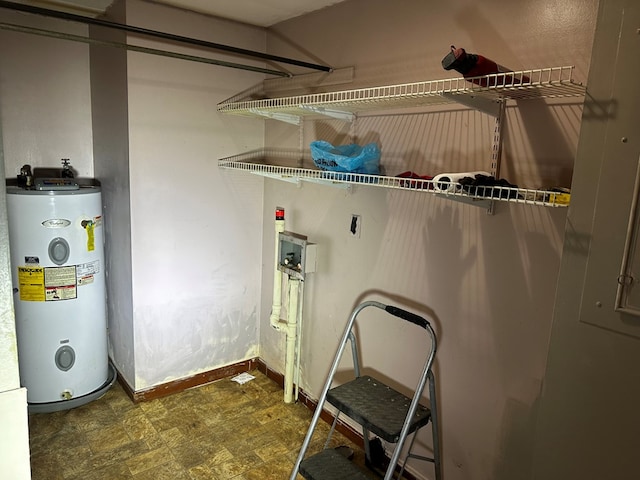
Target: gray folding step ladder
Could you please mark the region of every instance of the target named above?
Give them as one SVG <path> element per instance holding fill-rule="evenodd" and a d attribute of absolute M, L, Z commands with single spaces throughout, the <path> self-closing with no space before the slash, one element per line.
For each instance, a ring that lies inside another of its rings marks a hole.
<path fill-rule="evenodd" d="M 435 379 L 431 369 L 435 356 L 437 344 L 435 333 L 426 319 L 397 307 L 369 300 L 355 308 L 350 317 L 339 345 L 312 419 L 290 478 L 294 480 L 299 472 L 306 480 L 370 480 L 371 477 L 334 449 L 327 448 L 341 412 L 362 425 L 366 458 L 371 463 L 369 432 L 386 441 L 395 445 L 384 479 L 392 479 L 407 437 L 432 421 L 433 458 L 410 453 L 416 437 L 415 433 L 404 457 L 398 478 L 402 478 L 406 463 L 411 458 L 433 462 L 435 467 L 435 480 L 442 480 L 437 408 L 436 404 Z M 414 324 L 426 330 L 431 342 L 430 349 L 412 398 L 407 397 L 371 376 L 361 376 L 358 349 L 354 328 L 357 315 L 367 307 L 377 307 L 396 317 Z M 326 400 L 338 410 L 324 448 L 320 453 L 305 457 Z M 334 377 L 348 341 L 351 346 L 355 379 L 332 389 Z M 427 382 L 429 391 L 430 409 L 419 403 Z"/>

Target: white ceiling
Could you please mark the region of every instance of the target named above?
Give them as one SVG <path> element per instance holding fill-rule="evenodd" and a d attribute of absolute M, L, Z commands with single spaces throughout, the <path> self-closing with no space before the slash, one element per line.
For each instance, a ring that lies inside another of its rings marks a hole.
<path fill-rule="evenodd" d="M 176 6 L 185 9 L 264 27 L 270 26 L 282 21 L 292 18 L 338 3 L 344 0 L 152 0 L 158 3 Z"/>
<path fill-rule="evenodd" d="M 263 27 L 267 27 L 282 21 L 302 15 L 340 2 L 345 0 L 147 0 L 154 3 L 166 4 L 184 9 Z M 18 3 L 27 3 L 47 8 L 66 11 L 83 15 L 99 15 L 115 0 L 18 0 Z"/>

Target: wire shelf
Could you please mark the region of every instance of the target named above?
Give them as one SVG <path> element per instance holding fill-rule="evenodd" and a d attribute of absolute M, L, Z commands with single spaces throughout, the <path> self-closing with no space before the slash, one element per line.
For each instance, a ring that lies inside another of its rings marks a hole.
<path fill-rule="evenodd" d="M 304 181 L 346 188 L 354 185 L 421 192 L 486 207 L 492 201 L 498 201 L 552 207 L 567 207 L 569 203 L 569 193 L 546 190 L 493 186 L 473 186 L 465 187 L 455 182 L 434 182 L 429 180 L 379 175 L 333 172 L 316 169 L 309 166 L 309 154 L 303 152 L 262 149 L 218 160 L 218 166 L 223 169 L 237 170 L 262 176 L 295 183 Z"/>
<path fill-rule="evenodd" d="M 222 113 L 250 116 L 263 116 L 279 119 L 277 115 L 303 116 L 325 114 L 331 115 L 338 111 L 353 114 L 364 111 L 394 108 L 425 106 L 452 103 L 458 101 L 457 97 L 479 97 L 495 101 L 584 96 L 586 88 L 572 79 L 574 66 L 565 66 L 500 73 L 467 79 L 462 77 L 411 83 L 275 98 L 253 99 L 244 99 L 237 96 L 222 102 L 217 106 L 217 110 Z"/>

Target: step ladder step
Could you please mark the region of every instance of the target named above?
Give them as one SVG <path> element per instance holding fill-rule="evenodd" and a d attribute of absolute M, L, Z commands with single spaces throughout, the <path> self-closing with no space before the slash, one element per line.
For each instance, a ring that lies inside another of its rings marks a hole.
<path fill-rule="evenodd" d="M 370 376 L 363 376 L 340 386 L 330 389 L 327 396 L 327 401 L 371 432 L 388 442 L 396 443 L 398 439 L 412 400 L 382 382 Z M 427 407 L 419 405 L 413 419 L 408 434 L 424 426 L 429 422 L 431 413 Z"/>
<path fill-rule="evenodd" d="M 299 472 L 306 480 L 371 480 L 371 478 L 363 473 L 364 472 L 342 455 L 333 449 L 325 449 L 319 453 L 309 457 L 301 462 Z"/>

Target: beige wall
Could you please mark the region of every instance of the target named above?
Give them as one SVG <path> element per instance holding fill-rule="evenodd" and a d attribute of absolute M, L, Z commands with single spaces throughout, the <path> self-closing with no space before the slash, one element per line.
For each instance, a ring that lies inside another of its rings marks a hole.
<path fill-rule="evenodd" d="M 440 343 L 436 364 L 439 386 L 445 474 L 448 479 L 503 479 L 530 478 L 533 468 L 532 452 L 540 393 L 545 370 L 557 277 L 560 264 L 566 210 L 498 203 L 494 216 L 472 206 L 454 203 L 425 194 L 358 187 L 352 192 L 307 184 L 299 187 L 271 180 L 265 183 L 264 216 L 264 258 L 273 255 L 273 208 L 278 205 L 287 208 L 287 229 L 306 235 L 319 245 L 318 271 L 306 282 L 301 367 L 301 387 L 313 396 L 318 396 L 339 336 L 354 305 L 366 299 L 378 299 L 433 317 Z M 576 79 L 586 82 L 598 2 L 482 1 L 431 2 L 404 0 L 395 2 L 353 0 L 276 26 L 269 37 L 269 53 L 313 58 L 335 67 L 355 66 L 355 85 L 371 85 L 443 78 L 458 75 L 442 69 L 440 62 L 452 44 L 484 55 L 512 69 L 576 65 Z M 336 121 L 305 122 L 303 145 L 317 138 L 343 144 L 353 132 L 358 142 L 379 141 L 387 174 L 394 175 L 409 169 L 423 175 L 489 168 L 493 120 L 485 115 L 456 106 L 428 114 L 365 116 L 352 128 Z M 574 102 L 531 102 L 507 107 L 502 174 L 506 179 L 523 187 L 570 186 L 582 109 Z M 403 388 L 414 385 L 415 369 L 424 351 L 424 342 L 402 329 L 376 324 L 369 330 L 361 326 L 364 364 Z M 261 356 L 277 369 L 283 367 L 283 338 L 267 326 L 272 275 L 268 267 L 263 274 Z M 294 128 L 268 120 L 266 144 L 271 147 L 298 147 L 300 133 Z M 350 214 L 362 215 L 362 232 L 359 239 L 349 237 Z M 415 464 L 418 478 L 434 478 L 431 466 Z M 420 451 L 429 451 L 428 431 L 420 435 Z"/>
<path fill-rule="evenodd" d="M 61 168 L 61 158 L 69 158 L 77 174 L 84 177 L 93 177 L 93 163 L 89 76 L 89 47 L 84 44 L 5 30 L 0 30 L 0 118 L 3 124 L 4 136 L 5 163 L 4 172 L 7 177 L 15 178 L 23 164 L 29 164 L 33 167 Z M 2 8 L 0 18 L 3 22 L 68 33 L 76 35 L 87 35 L 87 27 L 83 25 L 14 12 Z"/>
<path fill-rule="evenodd" d="M 95 65 L 93 121 L 96 127 L 96 170 L 104 175 L 108 212 L 114 211 L 107 250 L 112 273 L 110 280 L 111 336 L 114 361 L 136 391 L 255 357 L 259 354 L 258 318 L 261 227 L 262 179 L 220 175 L 216 159 L 262 145 L 264 128 L 260 122 L 239 122 L 219 116 L 215 111 L 218 102 L 263 80 L 260 74 L 129 51 L 126 56 L 104 57 L 106 64 Z M 264 30 L 145 2 L 129 1 L 124 5 L 127 24 L 257 50 L 265 48 Z M 127 40 L 137 45 L 198 56 L 221 57 L 201 49 L 176 46 L 166 42 L 129 36 Z M 114 73 L 109 62 L 120 70 L 114 82 L 108 81 Z"/>

